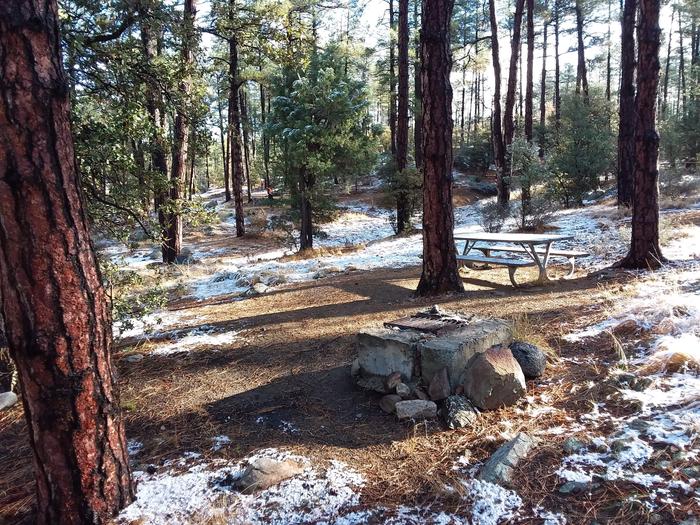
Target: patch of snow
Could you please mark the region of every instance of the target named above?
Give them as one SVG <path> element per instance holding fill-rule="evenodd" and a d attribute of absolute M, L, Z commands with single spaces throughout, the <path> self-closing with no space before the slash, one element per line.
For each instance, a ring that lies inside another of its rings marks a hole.
<path fill-rule="evenodd" d="M 213 446 L 212 444 L 211 450 L 215 452 L 218 451 L 227 446 L 231 443 L 231 439 L 225 435 L 221 435 L 212 437 Z"/>
<path fill-rule="evenodd" d="M 139 454 L 144 447 L 143 443 L 133 439 L 129 439 L 127 442 L 127 451 L 129 456 L 134 456 Z"/>
<path fill-rule="evenodd" d="M 234 331 L 230 331 L 218 333 L 214 333 L 214 328 L 206 325 L 187 332 L 185 336 L 177 339 L 170 343 L 158 346 L 152 351 L 150 355 L 165 356 L 183 352 L 187 352 L 195 348 L 204 347 L 215 347 L 233 344 L 238 338 L 238 332 Z"/>

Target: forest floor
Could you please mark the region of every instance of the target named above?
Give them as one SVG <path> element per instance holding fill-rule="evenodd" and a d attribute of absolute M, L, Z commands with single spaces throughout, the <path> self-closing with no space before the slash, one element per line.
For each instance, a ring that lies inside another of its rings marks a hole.
<path fill-rule="evenodd" d="M 700 273 L 700 209 L 698 197 L 682 199 L 662 211 L 662 238 L 669 263 L 653 274 L 609 269 L 625 251 L 630 221 L 605 198 L 579 209 L 556 212 L 551 221 L 553 230 L 575 234 L 569 246 L 590 251 L 573 278 L 514 290 L 504 268 L 463 274 L 466 293 L 422 300 L 413 296 L 420 272 L 420 235 L 394 236 L 377 192 L 367 189 L 342 198 L 347 210 L 327 226 L 315 254 L 303 258 L 290 255 L 281 237 L 262 233 L 235 240 L 229 204 L 218 204 L 221 223 L 193 233 L 185 240 L 198 262 L 166 271 L 153 269 L 153 246 L 105 250 L 119 264 L 158 278 L 171 297 L 167 309 L 124 329 L 115 352 L 138 499 L 116 521 L 121 524 L 328 523 L 476 523 L 678 523 L 700 517 Z M 447 431 L 439 420 L 405 424 L 378 409 L 378 396 L 354 388 L 349 375 L 356 333 L 437 303 L 445 309 L 514 320 L 517 337 L 545 347 L 550 359 L 544 376 L 528 383 L 527 397 L 513 407 L 484 413 L 472 428 Z M 30 523 L 34 486 L 22 410 L 19 405 L 0 413 L 0 523 Z M 293 457 L 307 465 L 302 475 L 254 495 L 240 495 L 225 483 L 252 456 Z M 508 489 L 474 479 L 481 464 L 500 444 L 522 431 L 541 439 L 539 446 L 516 470 L 517 488 Z M 478 229 L 478 210 L 483 201 L 467 188 L 457 186 L 456 229 Z M 255 207 L 269 217 L 276 210 L 261 199 Z M 643 388 L 635 389 L 629 374 L 649 378 Z M 574 436 L 582 445 L 575 450 L 564 444 Z M 222 199 L 215 191 L 204 199 Z"/>

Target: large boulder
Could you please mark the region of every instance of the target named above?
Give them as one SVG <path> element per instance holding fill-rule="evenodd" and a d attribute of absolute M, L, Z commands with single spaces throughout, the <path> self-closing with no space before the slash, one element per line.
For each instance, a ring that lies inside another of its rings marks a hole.
<path fill-rule="evenodd" d="M 0 410 L 10 407 L 17 403 L 18 397 L 13 391 L 6 392 L 0 393 Z"/>
<path fill-rule="evenodd" d="M 512 340 L 512 327 L 508 322 L 497 319 L 477 319 L 470 322 L 467 326 L 450 332 L 444 336 L 423 341 L 418 344 L 422 379 L 428 385 L 434 376 L 443 369 L 447 368 L 451 389 L 453 390 L 460 384 L 465 367 L 471 358 L 476 354 L 483 352 L 496 345 L 508 346 Z"/>
<path fill-rule="evenodd" d="M 447 368 L 443 368 L 442 370 L 435 374 L 429 384 L 428 393 L 432 401 L 439 401 L 445 399 L 450 395 L 451 391 Z"/>
<path fill-rule="evenodd" d="M 437 405 L 431 401 L 417 399 L 415 400 L 407 400 L 398 402 L 395 404 L 395 408 L 398 419 L 424 419 L 436 417 L 437 413 Z"/>
<path fill-rule="evenodd" d="M 504 444 L 496 450 L 484 465 L 479 473 L 478 478 L 484 481 L 494 483 L 508 487 L 512 487 L 514 470 L 518 463 L 528 455 L 532 448 L 536 446 L 538 442 L 537 439 L 521 432 L 512 439 Z"/>
<path fill-rule="evenodd" d="M 529 343 L 518 341 L 514 341 L 509 347 L 513 356 L 520 366 L 526 379 L 534 379 L 540 377 L 543 373 L 546 367 L 546 355 L 541 349 L 534 345 Z"/>
<path fill-rule="evenodd" d="M 465 370 L 463 383 L 465 392 L 474 405 L 483 410 L 491 410 L 512 405 L 519 399 L 524 396 L 526 391 L 525 378 L 519 365 L 508 348 L 500 347 L 494 347 L 484 352 L 475 355 L 469 362 Z"/>
<path fill-rule="evenodd" d="M 234 485 L 237 489 L 246 494 L 250 494 L 258 490 L 264 490 L 285 480 L 303 472 L 303 467 L 298 463 L 291 460 L 279 460 L 267 457 L 262 457 L 252 460 L 240 476 L 235 480 Z"/>
<path fill-rule="evenodd" d="M 388 376 L 398 373 L 403 382 L 407 383 L 413 378 L 416 353 L 416 344 L 422 335 L 409 331 L 401 331 L 384 329 L 369 330 L 358 333 L 357 340 L 359 372 L 355 379 L 359 386 L 382 393 L 393 393 L 393 389 L 388 389 L 385 381 Z"/>

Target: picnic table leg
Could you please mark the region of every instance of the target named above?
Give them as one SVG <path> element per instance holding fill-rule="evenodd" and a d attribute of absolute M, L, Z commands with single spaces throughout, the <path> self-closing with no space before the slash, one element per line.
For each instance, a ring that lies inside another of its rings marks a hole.
<path fill-rule="evenodd" d="M 546 267 L 548 263 L 550 253 L 551 243 L 547 243 L 545 251 L 544 257 L 541 259 L 533 243 L 519 243 L 525 251 L 537 265 L 539 272 L 538 278 L 536 282 L 539 284 L 543 284 L 550 281 L 546 271 Z"/>
<path fill-rule="evenodd" d="M 510 281 L 515 288 L 520 288 L 521 286 L 516 282 L 515 277 L 515 273 L 518 267 L 510 266 L 509 265 L 508 269 Z"/>

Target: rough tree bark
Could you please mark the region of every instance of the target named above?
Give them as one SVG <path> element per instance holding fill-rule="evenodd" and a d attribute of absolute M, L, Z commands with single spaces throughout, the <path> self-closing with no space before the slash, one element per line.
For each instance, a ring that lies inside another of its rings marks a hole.
<path fill-rule="evenodd" d="M 234 33 L 229 39 L 229 71 L 228 130 L 231 158 L 232 186 L 235 211 L 236 237 L 241 237 L 245 235 L 242 191 L 244 172 L 241 133 L 241 121 L 238 95 L 240 84 L 238 78 L 238 45 L 237 38 Z"/>
<path fill-rule="evenodd" d="M 81 201 L 70 126 L 68 85 L 62 66 L 57 3 L 52 0 L 21 0 L 0 3 L 0 188 L 0 297 L 9 349 L 17 367 L 36 478 L 37 504 L 35 522 L 41 525 L 104 524 L 133 499 L 127 451 L 117 389 L 110 356 L 111 322 L 109 307 L 89 237 L 87 221 Z"/>
<path fill-rule="evenodd" d="M 581 0 L 576 0 L 575 5 L 576 22 L 577 44 L 577 68 L 576 91 L 577 94 L 583 93 L 584 100 L 588 100 L 589 96 L 589 88 L 587 76 L 587 68 L 585 56 L 585 51 L 583 35 L 583 29 L 584 23 L 581 5 Z"/>
<path fill-rule="evenodd" d="M 229 202 L 231 199 L 230 182 L 230 175 L 229 162 L 230 158 L 228 144 L 229 146 L 228 133 L 223 121 L 222 100 L 222 95 L 219 91 L 217 82 L 217 102 L 219 122 L 220 139 L 224 172 L 223 173 L 225 189 L 225 202 Z"/>
<path fill-rule="evenodd" d="M 518 64 L 520 48 L 522 17 L 524 8 L 525 0 L 516 0 L 516 6 L 513 23 L 513 33 L 511 45 L 511 53 L 505 107 L 503 120 L 504 140 L 504 151 L 512 144 L 515 132 L 514 110 L 517 82 Z M 505 158 L 504 169 L 504 178 L 507 184 L 509 184 L 510 170 L 510 163 L 504 153 Z M 502 202 L 499 195 L 499 203 L 504 207 L 508 200 Z"/>
<path fill-rule="evenodd" d="M 407 165 L 408 141 L 408 121 L 409 61 L 408 50 L 409 38 L 408 15 L 408 0 L 399 0 L 398 27 L 398 109 L 396 131 L 396 166 L 398 182 L 396 197 L 396 217 L 397 233 L 402 233 L 408 229 L 410 220 L 408 203 L 409 197 L 406 187 L 407 179 L 406 169 Z"/>
<path fill-rule="evenodd" d="M 666 114 L 667 110 L 668 91 L 670 68 L 670 58 L 672 46 L 673 28 L 673 23 L 675 16 L 675 6 L 673 6 L 672 11 L 667 46 L 663 90 L 663 100 L 661 108 L 661 115 L 663 118 Z"/>
<path fill-rule="evenodd" d="M 422 167 L 422 154 L 421 150 L 422 136 L 422 128 L 421 124 L 422 110 L 422 98 L 420 72 L 420 31 L 418 26 L 419 20 L 418 5 L 420 0 L 414 0 L 413 18 L 415 37 L 414 36 L 416 48 L 414 66 L 414 106 L 413 110 L 414 114 L 414 157 L 416 167 L 419 171 Z"/>
<path fill-rule="evenodd" d="M 527 0 L 527 16 L 526 20 L 527 46 L 525 101 L 524 130 L 526 139 L 531 145 L 533 139 L 533 98 L 534 54 L 534 0 Z M 523 228 L 525 225 L 525 219 L 529 214 L 531 195 L 530 181 L 523 179 L 521 193 L 521 197 Z"/>
<path fill-rule="evenodd" d="M 164 113 L 162 105 L 162 97 L 156 79 L 152 73 L 147 76 L 145 95 L 147 111 L 152 129 L 150 154 L 151 158 L 151 169 L 158 174 L 160 179 L 154 188 L 154 207 L 158 217 L 160 234 L 163 239 L 167 237 L 167 220 L 162 206 L 167 201 L 168 195 L 167 189 L 168 171 L 165 141 L 164 118 Z M 146 68 L 150 68 L 158 52 L 157 39 L 154 34 L 153 15 L 144 3 L 140 11 L 142 51 Z M 164 245 L 162 243 L 160 251 L 164 262 L 165 260 Z"/>
<path fill-rule="evenodd" d="M 539 135 L 539 157 L 544 159 L 545 147 L 545 142 L 546 138 L 545 134 L 546 118 L 546 86 L 547 66 L 548 34 L 549 20 L 545 19 L 543 26 L 543 48 L 542 69 L 541 71 L 539 109 L 540 110 L 539 123 L 540 128 Z M 545 10 L 548 8 L 547 3 L 545 0 Z"/>
<path fill-rule="evenodd" d="M 396 121 L 397 117 L 396 98 L 396 73 L 395 69 L 396 61 L 395 41 L 394 36 L 395 28 L 394 23 L 395 17 L 394 0 L 389 0 L 389 110 L 388 114 L 390 133 L 390 145 L 392 156 L 396 157 Z"/>
<path fill-rule="evenodd" d="M 165 215 L 167 234 L 163 240 L 163 262 L 171 264 L 176 262 L 182 247 L 182 241 L 183 221 L 181 209 L 182 203 L 182 188 L 186 179 L 190 124 L 186 109 L 179 106 L 175 119 L 173 134 L 174 142 L 169 194 Z M 194 27 L 196 8 L 196 0 L 184 0 L 183 25 L 184 30 L 181 54 L 182 67 L 185 72 L 178 88 L 183 101 L 188 101 L 191 95 L 191 82 L 189 78 L 189 70 L 193 62 L 193 48 L 195 36 Z"/>
<path fill-rule="evenodd" d="M 458 272 L 453 234 L 454 222 L 452 203 L 452 91 L 450 83 L 450 75 L 452 62 L 450 44 L 450 23 L 454 0 L 423 0 L 421 20 L 421 78 L 424 101 L 422 123 L 423 135 L 423 270 L 416 293 L 421 296 L 463 291 L 463 285 Z"/>
<path fill-rule="evenodd" d="M 560 0 L 555 0 L 554 5 L 554 34 L 555 40 L 554 47 L 555 69 L 554 96 L 555 120 L 555 127 L 557 131 L 559 130 L 561 118 L 561 106 L 560 83 L 560 59 L 559 48 L 560 26 Z"/>
<path fill-rule="evenodd" d="M 249 120 L 247 108 L 247 98 L 245 89 L 243 85 L 239 91 L 239 99 L 241 115 L 242 139 L 244 158 L 245 175 L 247 187 L 247 199 L 249 203 L 252 202 L 252 191 L 250 179 L 250 164 L 249 131 Z"/>
<path fill-rule="evenodd" d="M 499 54 L 498 29 L 495 6 L 495 0 L 489 0 L 489 11 L 490 17 L 491 39 L 492 60 L 494 72 L 494 91 L 492 119 L 492 140 L 494 152 L 494 158 L 497 170 L 497 177 L 498 203 L 502 206 L 506 206 L 510 197 L 509 185 L 507 184 L 504 172 L 505 166 L 505 150 L 501 125 L 501 70 Z"/>
<path fill-rule="evenodd" d="M 618 160 L 617 173 L 617 198 L 618 206 L 631 207 L 634 182 L 635 146 L 635 87 L 634 83 L 635 71 L 635 50 L 634 33 L 637 4 L 637 0 L 625 0 L 623 8 L 621 38 L 621 78 L 619 100 Z"/>
<path fill-rule="evenodd" d="M 664 260 L 659 244 L 658 171 L 658 155 L 659 137 L 655 127 L 655 114 L 660 70 L 659 55 L 661 30 L 659 24 L 660 0 L 639 0 L 638 48 L 637 91 L 635 106 L 637 116 L 635 134 L 636 154 L 631 243 L 629 254 L 619 263 L 624 268 L 658 268 Z"/>

